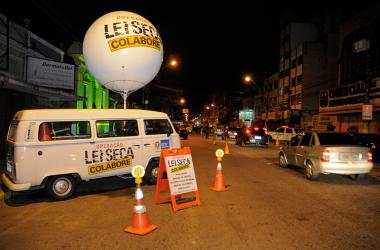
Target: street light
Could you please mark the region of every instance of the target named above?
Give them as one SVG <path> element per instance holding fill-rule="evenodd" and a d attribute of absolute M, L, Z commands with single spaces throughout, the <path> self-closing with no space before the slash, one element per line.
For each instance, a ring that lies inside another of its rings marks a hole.
<path fill-rule="evenodd" d="M 182 99 L 181 97 L 180 102 L 181 105 L 185 104 L 186 101 L 183 97 Z"/>
<path fill-rule="evenodd" d="M 256 82 L 253 78 L 253 77 L 249 75 L 245 75 L 244 78 L 244 82 L 248 85 L 251 83 L 253 83 L 259 91 L 261 94 L 261 91 L 262 93 L 261 88 Z"/>

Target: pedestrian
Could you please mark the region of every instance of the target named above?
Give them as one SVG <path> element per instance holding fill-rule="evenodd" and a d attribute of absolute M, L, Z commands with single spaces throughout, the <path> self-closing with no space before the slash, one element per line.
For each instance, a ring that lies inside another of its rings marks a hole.
<path fill-rule="evenodd" d="M 205 138 L 208 139 L 209 133 L 209 127 L 207 126 L 205 130 Z"/>

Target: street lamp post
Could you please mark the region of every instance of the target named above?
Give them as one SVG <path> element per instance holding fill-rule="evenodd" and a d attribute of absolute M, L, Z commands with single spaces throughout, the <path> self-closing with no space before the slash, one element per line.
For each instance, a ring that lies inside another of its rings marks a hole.
<path fill-rule="evenodd" d="M 252 83 L 255 85 L 259 92 L 259 93 L 263 93 L 262 92 L 261 88 L 251 76 L 247 75 L 244 77 L 244 80 L 247 84 Z"/>
<path fill-rule="evenodd" d="M 244 81 L 248 86 L 252 86 L 254 85 L 258 90 L 258 92 L 261 96 L 263 94 L 261 87 L 257 84 L 255 80 L 251 75 L 248 74 L 244 76 Z M 249 99 L 251 103 L 250 102 L 251 108 L 252 108 L 254 112 L 253 114 L 255 115 L 256 108 L 257 107 L 253 106 L 253 102 L 251 98 L 252 98 L 252 88 L 250 87 Z M 252 117 L 252 119 L 255 119 L 255 117 Z"/>

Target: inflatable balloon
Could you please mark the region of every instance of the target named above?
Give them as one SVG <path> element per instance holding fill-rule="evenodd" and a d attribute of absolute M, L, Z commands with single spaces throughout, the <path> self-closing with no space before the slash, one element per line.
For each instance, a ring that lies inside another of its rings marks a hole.
<path fill-rule="evenodd" d="M 115 11 L 102 16 L 95 21 L 86 32 L 83 44 L 83 52 L 86 64 L 90 72 L 102 85 L 111 90 L 123 94 L 125 98 L 130 93 L 141 88 L 150 82 L 157 74 L 161 66 L 163 59 L 163 47 L 161 39 L 157 30 L 147 19 L 137 14 L 126 11 Z"/>

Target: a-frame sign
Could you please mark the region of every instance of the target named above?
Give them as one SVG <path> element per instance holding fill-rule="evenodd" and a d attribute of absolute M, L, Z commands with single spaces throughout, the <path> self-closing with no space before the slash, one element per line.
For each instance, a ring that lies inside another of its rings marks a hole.
<path fill-rule="evenodd" d="M 195 176 L 194 166 L 192 161 L 191 152 L 189 147 L 185 147 L 181 149 L 164 149 L 161 151 L 155 196 L 155 203 L 158 204 L 172 201 L 172 206 L 174 211 L 188 207 L 200 205 L 200 198 Z M 169 191 L 169 196 L 161 197 L 161 193 Z M 183 196 L 188 196 L 193 195 L 191 198 L 183 198 Z"/>

